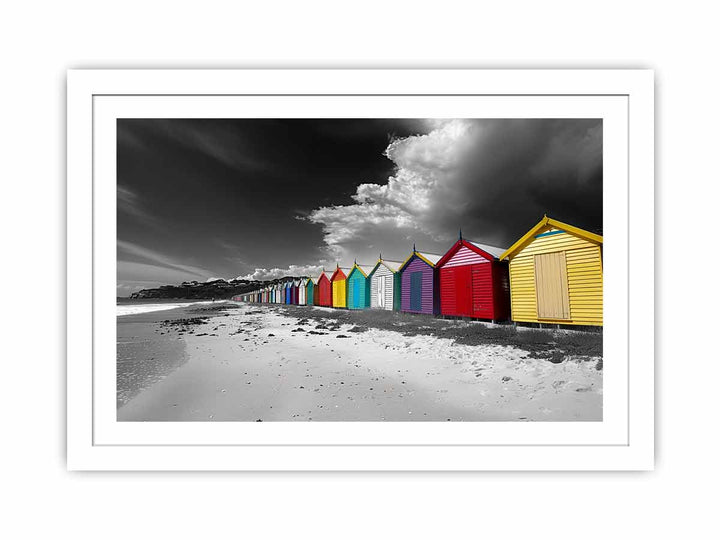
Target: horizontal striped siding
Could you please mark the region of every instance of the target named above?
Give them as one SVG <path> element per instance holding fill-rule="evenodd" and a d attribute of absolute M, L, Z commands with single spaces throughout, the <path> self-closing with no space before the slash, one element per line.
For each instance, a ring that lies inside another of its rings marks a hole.
<path fill-rule="evenodd" d="M 440 270 L 439 274 L 441 297 L 441 313 L 453 316 L 462 314 L 458 313 L 457 299 L 458 293 L 458 285 L 454 270 L 453 270 L 444 266 Z"/>
<path fill-rule="evenodd" d="M 394 303 L 394 275 L 388 268 L 381 264 L 373 274 L 371 279 L 370 296 L 370 306 L 373 308 L 380 308 L 378 300 L 378 278 L 381 276 L 386 276 L 385 297 L 385 310 L 392 310 Z"/>
<path fill-rule="evenodd" d="M 367 279 L 359 271 L 354 271 L 347 281 L 347 288 L 348 292 L 347 305 L 348 309 L 366 309 L 368 306 L 368 302 Z"/>
<path fill-rule="evenodd" d="M 570 304 L 570 321 L 556 321 L 565 324 L 603 326 L 603 294 L 602 257 L 600 247 L 588 241 L 565 232 L 560 233 L 536 238 L 510 261 L 511 319 L 520 322 L 540 322 L 537 316 L 534 258 L 536 254 L 565 251 L 566 255 Z"/>
<path fill-rule="evenodd" d="M 347 307 L 346 297 L 347 291 L 347 279 L 338 279 L 332 282 L 332 307 L 340 307 L 344 308 Z"/>
<path fill-rule="evenodd" d="M 332 288 L 331 284 L 329 280 L 324 277 L 318 281 L 317 289 L 318 299 L 317 305 L 329 307 L 332 305 Z"/>
<path fill-rule="evenodd" d="M 314 303 L 314 285 L 310 280 L 306 286 L 306 304 L 309 305 L 313 305 Z"/>
<path fill-rule="evenodd" d="M 443 268 L 450 268 L 456 266 L 471 264 L 487 263 L 489 261 L 479 254 L 464 246 L 462 246 L 443 266 Z"/>
<path fill-rule="evenodd" d="M 490 264 L 476 264 L 471 267 L 472 285 L 472 316 L 480 318 L 490 319 L 494 319 L 493 298 L 493 287 L 491 269 Z"/>
<path fill-rule="evenodd" d="M 433 274 L 433 268 L 419 258 L 416 258 L 402 269 L 402 295 L 401 310 L 405 312 L 429 314 L 433 314 L 434 310 L 434 298 L 433 289 L 434 285 Z M 411 289 L 410 285 L 411 275 L 415 272 L 422 272 L 422 284 L 421 307 L 420 311 L 412 310 L 410 301 Z"/>

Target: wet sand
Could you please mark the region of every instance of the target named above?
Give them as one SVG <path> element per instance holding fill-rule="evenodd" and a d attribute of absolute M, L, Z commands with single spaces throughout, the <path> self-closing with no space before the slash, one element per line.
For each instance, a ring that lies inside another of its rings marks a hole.
<path fill-rule="evenodd" d="M 451 321 L 392 313 L 353 312 L 293 306 L 231 304 L 193 307 L 118 317 L 118 421 L 515 421 L 602 420 L 601 336 L 586 336 L 575 333 L 530 331 L 526 338 L 522 331 L 465 321 Z"/>

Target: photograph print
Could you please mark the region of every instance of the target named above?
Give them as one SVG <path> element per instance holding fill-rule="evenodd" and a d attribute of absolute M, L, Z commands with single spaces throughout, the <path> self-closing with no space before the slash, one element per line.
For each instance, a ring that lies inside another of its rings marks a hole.
<path fill-rule="evenodd" d="M 119 422 L 603 422 L 603 120 L 599 118 L 258 118 L 117 118 L 117 324 L 116 413 Z"/>

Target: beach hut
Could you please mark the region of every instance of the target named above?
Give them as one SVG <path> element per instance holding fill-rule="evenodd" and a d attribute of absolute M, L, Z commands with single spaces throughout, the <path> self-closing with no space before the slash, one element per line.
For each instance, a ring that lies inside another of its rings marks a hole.
<path fill-rule="evenodd" d="M 492 320 L 506 320 L 509 316 L 509 283 L 507 262 L 501 262 L 499 258 L 506 249 L 463 239 L 461 232 L 458 240 L 437 263 L 440 298 L 440 311 L 441 315 L 469 317 Z"/>
<path fill-rule="evenodd" d="M 332 307 L 341 308 L 347 308 L 347 275 L 351 272 L 349 268 L 337 266 L 330 279 L 332 286 Z"/>
<path fill-rule="evenodd" d="M 306 292 L 308 278 L 302 278 L 299 283 L 298 298 L 298 305 L 307 305 Z"/>
<path fill-rule="evenodd" d="M 370 307 L 375 309 L 396 310 L 400 310 L 401 292 L 401 277 L 399 272 L 402 262 L 383 260 L 381 254 L 379 259 L 369 276 L 370 290 Z"/>
<path fill-rule="evenodd" d="M 602 255 L 603 237 L 545 216 L 542 220 L 501 255 L 501 260 L 509 260 L 511 307 L 511 320 L 518 322 L 597 326 L 603 326 L 603 272 Z"/>
<path fill-rule="evenodd" d="M 307 278 L 305 283 L 306 293 L 305 292 L 306 298 L 306 305 L 310 305 L 310 306 L 315 304 L 315 297 L 314 299 L 315 287 L 317 282 L 315 278 Z"/>
<path fill-rule="evenodd" d="M 436 272 L 436 264 L 441 259 L 441 255 L 417 251 L 413 245 L 413 252 L 403 263 L 399 270 L 401 277 L 401 311 L 410 313 L 439 314 L 439 305 L 438 282 Z"/>
<path fill-rule="evenodd" d="M 283 300 L 283 291 L 282 284 L 283 283 L 279 282 L 274 285 L 275 291 L 275 303 L 277 304 L 281 304 Z"/>
<path fill-rule="evenodd" d="M 315 304 L 319 306 L 332 307 L 332 284 L 326 272 L 323 270 L 317 279 L 314 296 Z"/>
<path fill-rule="evenodd" d="M 348 309 L 366 309 L 370 307 L 370 288 L 368 278 L 373 269 L 373 266 L 363 265 L 358 265 L 356 260 L 348 275 L 347 280 L 347 305 Z"/>
<path fill-rule="evenodd" d="M 283 284 L 284 294 L 284 298 L 283 303 L 286 304 L 291 304 L 292 302 L 292 282 L 290 281 L 285 281 Z"/>
<path fill-rule="evenodd" d="M 294 305 L 298 305 L 299 295 L 299 284 L 300 284 L 299 280 L 293 280 L 292 283 L 292 302 L 290 302 Z"/>

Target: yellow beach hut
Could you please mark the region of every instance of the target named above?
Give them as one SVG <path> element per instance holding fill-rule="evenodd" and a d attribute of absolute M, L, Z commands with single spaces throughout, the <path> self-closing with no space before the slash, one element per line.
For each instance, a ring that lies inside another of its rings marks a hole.
<path fill-rule="evenodd" d="M 500 260 L 509 260 L 511 307 L 511 319 L 517 322 L 597 326 L 603 326 L 603 272 L 602 255 L 603 237 L 545 216 L 542 220 L 502 254 Z"/>
<path fill-rule="evenodd" d="M 350 273 L 351 269 L 349 268 L 337 266 L 335 271 L 332 275 L 330 281 L 332 284 L 332 307 L 343 308 L 347 308 L 347 277 Z"/>

